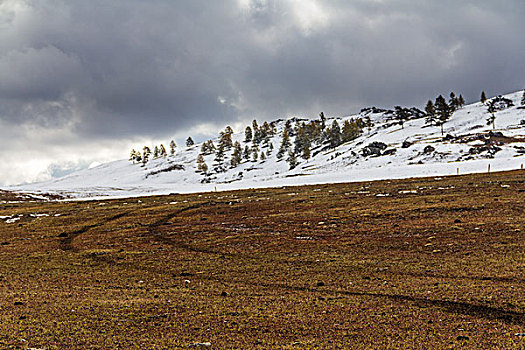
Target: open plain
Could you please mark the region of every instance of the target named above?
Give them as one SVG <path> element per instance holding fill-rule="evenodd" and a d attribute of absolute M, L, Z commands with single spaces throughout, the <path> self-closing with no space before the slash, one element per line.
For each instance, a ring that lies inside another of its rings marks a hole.
<path fill-rule="evenodd" d="M 525 171 L 500 173 L 237 191 L 91 201 L 43 201 L 6 192 L 0 193 L 0 349 L 162 349 L 185 348 L 244 349 L 454 349 L 458 348 L 515 349 L 525 348 Z"/>

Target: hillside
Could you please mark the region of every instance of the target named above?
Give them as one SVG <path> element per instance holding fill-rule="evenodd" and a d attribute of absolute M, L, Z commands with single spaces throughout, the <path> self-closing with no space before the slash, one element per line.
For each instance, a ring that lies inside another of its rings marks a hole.
<path fill-rule="evenodd" d="M 489 164 L 492 170 L 508 170 L 520 168 L 525 161 L 525 110 L 521 105 L 523 90 L 503 96 L 514 105 L 496 104 L 494 125 L 487 125 L 488 106 L 494 98 L 459 108 L 443 126 L 443 136 L 439 127 L 427 125 L 425 115 L 414 115 L 401 125 L 396 122 L 394 111 L 371 108 L 364 109 L 357 115 L 327 118 L 326 125 L 332 125 L 335 119 L 342 127 L 344 121 L 369 118 L 373 126 L 363 129 L 362 133 L 355 139 L 332 148 L 325 143 L 312 146 L 310 159 L 306 160 L 297 155 L 298 165 L 292 170 L 285 157 L 280 160 L 277 156 L 286 120 L 275 120 L 275 134 L 268 139 L 275 149 L 269 155 L 267 146 L 259 145 L 260 151 L 264 151 L 267 159 L 243 160 L 236 168 L 230 168 L 231 149 L 226 151 L 223 170 L 216 171 L 215 154 L 205 155 L 204 159 L 210 170 L 205 174 L 197 171 L 197 158 L 201 151 L 201 142 L 190 147 L 179 146 L 173 155 L 152 159 L 144 165 L 126 160 L 119 160 L 88 169 L 51 181 L 20 186 L 13 189 L 35 192 L 52 192 L 75 197 L 120 196 L 131 196 L 147 194 L 180 193 L 306 184 L 449 175 L 488 171 Z M 251 143 L 244 142 L 245 135 L 243 131 L 232 134 L 232 142 L 239 141 L 243 148 Z M 310 120 L 294 118 L 290 123 L 294 127 Z M 293 149 L 295 135 L 290 136 Z"/>

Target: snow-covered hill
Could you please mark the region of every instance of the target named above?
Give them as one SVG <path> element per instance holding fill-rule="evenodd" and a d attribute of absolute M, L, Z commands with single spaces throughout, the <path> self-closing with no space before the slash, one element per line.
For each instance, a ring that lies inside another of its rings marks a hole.
<path fill-rule="evenodd" d="M 487 103 L 476 103 L 459 108 L 444 125 L 444 137 L 439 127 L 425 125 L 425 118 L 413 119 L 406 122 L 403 127 L 393 121 L 391 113 L 375 109 L 364 110 L 358 115 L 335 118 L 341 126 L 346 119 L 369 117 L 374 124 L 368 131 L 367 127 L 358 138 L 333 149 L 323 145 L 312 148 L 312 157 L 307 161 L 298 156 L 299 165 L 291 171 L 285 157 L 278 160 L 277 154 L 285 121 L 276 121 L 276 133 L 270 140 L 274 147 L 273 152 L 264 160 L 245 160 L 235 168 L 226 167 L 224 172 L 213 172 L 214 155 L 203 156 L 210 169 L 208 176 L 197 171 L 196 161 L 201 149 L 201 143 L 188 147 L 179 147 L 174 155 L 151 160 L 144 166 L 125 160 L 119 160 L 88 169 L 55 180 L 10 188 L 34 192 L 53 192 L 75 197 L 132 196 L 167 193 L 181 193 L 261 187 L 401 178 L 411 177 L 452 175 L 487 171 L 490 164 L 491 171 L 518 169 L 525 163 L 525 110 L 521 105 L 522 91 L 503 96 L 513 101 L 514 106 L 495 112 L 495 128 L 487 124 L 488 112 Z M 239 141 L 244 149 L 244 131 L 232 135 L 233 142 Z M 230 165 L 231 150 L 226 152 L 225 164 Z M 327 118 L 326 125 L 331 125 L 334 119 Z M 260 150 L 266 153 L 267 149 L 260 145 Z M 296 125 L 299 120 L 293 119 L 292 126 Z"/>

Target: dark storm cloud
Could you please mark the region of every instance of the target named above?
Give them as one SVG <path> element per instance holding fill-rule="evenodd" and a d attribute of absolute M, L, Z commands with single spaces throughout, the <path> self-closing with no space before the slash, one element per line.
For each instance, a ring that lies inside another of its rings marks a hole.
<path fill-rule="evenodd" d="M 162 137 L 204 122 L 223 124 L 250 117 L 269 118 L 293 114 L 315 115 L 322 109 L 331 114 L 350 113 L 368 105 L 391 106 L 395 104 L 422 105 L 428 98 L 454 90 L 462 93 L 469 99 L 477 98 L 481 89 L 494 94 L 519 89 L 525 84 L 524 2 L 520 0 L 494 1 L 302 1 L 266 1 L 262 0 L 222 1 L 162 1 L 114 0 L 110 1 L 4 0 L 0 6 L 0 119 L 7 123 L 22 123 L 48 126 L 68 124 L 81 137 L 96 137 L 146 135 Z"/>

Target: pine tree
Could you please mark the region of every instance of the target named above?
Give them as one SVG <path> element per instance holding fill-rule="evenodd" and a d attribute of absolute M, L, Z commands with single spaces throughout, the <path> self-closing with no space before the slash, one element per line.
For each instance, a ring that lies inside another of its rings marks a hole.
<path fill-rule="evenodd" d="M 334 120 L 331 127 L 329 128 L 327 136 L 329 143 L 331 148 L 335 148 L 341 144 L 341 133 L 340 128 L 338 122 Z"/>
<path fill-rule="evenodd" d="M 263 150 L 260 155 L 260 157 L 261 161 L 265 161 L 266 160 L 266 156 Z"/>
<path fill-rule="evenodd" d="M 449 105 L 452 110 L 453 111 L 455 111 L 459 108 L 460 104 L 458 96 L 457 98 L 454 92 L 451 92 L 450 95 Z"/>
<path fill-rule="evenodd" d="M 173 139 L 172 141 L 171 139 L 170 144 L 170 154 L 173 155 L 174 155 L 176 147 L 176 144 Z"/>
<path fill-rule="evenodd" d="M 460 94 L 458 102 L 459 102 L 459 107 L 463 107 L 465 103 L 465 101 L 462 95 Z"/>
<path fill-rule="evenodd" d="M 310 159 L 311 155 L 310 147 L 307 143 L 303 149 L 302 157 L 307 161 Z"/>
<path fill-rule="evenodd" d="M 205 162 L 204 158 L 202 154 L 199 154 L 196 161 L 197 163 L 197 170 L 200 172 L 206 173 L 208 171 L 208 167 Z"/>
<path fill-rule="evenodd" d="M 242 159 L 242 149 L 240 144 L 237 140 L 234 144 L 233 149 L 234 147 L 233 152 L 231 158 L 231 167 L 233 168 L 237 166 L 241 163 Z"/>
<path fill-rule="evenodd" d="M 212 154 L 216 151 L 216 147 L 214 145 L 212 140 L 208 140 L 204 142 L 203 143 L 201 147 L 201 153 L 204 155 L 208 155 Z"/>
<path fill-rule="evenodd" d="M 521 101 L 521 105 L 524 106 L 525 106 L 525 92 L 524 90 L 523 95 Z"/>
<path fill-rule="evenodd" d="M 321 121 L 321 131 L 325 129 L 326 125 L 326 119 L 324 113 L 325 112 L 320 112 L 319 116 Z"/>
<path fill-rule="evenodd" d="M 252 161 L 256 162 L 258 159 L 258 155 L 259 149 L 256 143 L 254 142 L 252 147 L 251 149 L 252 157 Z"/>
<path fill-rule="evenodd" d="M 246 145 L 244 149 L 243 156 L 245 160 L 249 160 L 251 155 L 251 153 L 250 149 L 248 145 Z"/>
<path fill-rule="evenodd" d="M 250 126 L 247 126 L 245 130 L 245 137 L 244 142 L 247 143 L 252 141 L 253 135 L 252 130 Z"/>
<path fill-rule="evenodd" d="M 223 163 L 225 154 L 225 148 L 224 144 L 220 143 L 219 144 L 217 147 L 215 154 L 215 158 L 214 160 L 220 165 Z"/>
<path fill-rule="evenodd" d="M 137 157 L 137 153 L 134 148 L 133 150 L 132 148 L 132 152 L 131 150 L 129 161 L 131 161 L 134 165 Z"/>
<path fill-rule="evenodd" d="M 297 135 L 294 142 L 295 146 L 295 153 L 298 154 L 302 154 L 304 150 L 305 147 L 310 147 L 310 139 L 308 136 L 305 125 L 304 124 L 299 127 L 297 131 Z"/>
<path fill-rule="evenodd" d="M 359 135 L 361 131 L 360 130 L 357 122 L 353 119 L 349 120 L 351 121 L 347 120 L 343 123 L 342 132 L 341 139 L 342 137 L 342 142 L 347 142 L 356 139 Z"/>
<path fill-rule="evenodd" d="M 155 146 L 153 154 L 153 158 L 158 158 L 159 156 L 159 150 L 158 146 Z"/>
<path fill-rule="evenodd" d="M 408 120 L 408 116 L 409 117 L 406 109 L 401 107 L 402 106 L 395 106 L 395 117 L 398 123 L 398 124 L 402 126 L 402 130 L 404 127 L 404 123 Z"/>
<path fill-rule="evenodd" d="M 188 137 L 186 141 L 187 148 L 188 147 L 190 147 L 194 145 L 194 142 L 192 138 L 190 137 Z"/>
<path fill-rule="evenodd" d="M 149 158 L 151 154 L 151 151 L 149 147 L 148 146 L 144 146 L 143 148 L 143 152 L 142 161 L 143 167 L 149 160 Z"/>
<path fill-rule="evenodd" d="M 294 169 L 298 164 L 298 162 L 295 153 L 290 151 L 288 154 L 288 156 L 287 161 L 290 167 L 290 170 Z"/>
<path fill-rule="evenodd" d="M 486 95 L 484 91 L 481 92 L 481 97 L 480 99 L 481 103 L 485 103 L 486 99 L 487 101 Z"/>
<path fill-rule="evenodd" d="M 371 130 L 371 129 L 373 126 L 374 125 L 369 116 L 366 116 L 365 119 L 365 126 L 367 127 L 368 133 L 369 135 Z"/>
<path fill-rule="evenodd" d="M 224 132 L 227 134 L 232 135 L 234 133 L 233 129 L 229 126 L 226 127 Z"/>
<path fill-rule="evenodd" d="M 287 129 L 285 128 L 282 135 L 282 140 L 280 148 L 277 154 L 278 159 L 282 159 L 284 155 L 289 149 L 291 146 L 289 135 Z"/>
<path fill-rule="evenodd" d="M 232 142 L 231 133 L 229 133 L 225 131 L 220 133 L 219 145 L 223 144 L 221 145 L 225 148 L 223 149 L 229 149 L 231 148 L 233 144 Z"/>
<path fill-rule="evenodd" d="M 425 110 L 427 116 L 426 119 L 426 123 L 432 126 L 436 120 L 436 110 L 432 101 L 433 100 L 429 100 L 426 105 Z"/>
<path fill-rule="evenodd" d="M 442 95 L 439 95 L 437 99 L 436 97 L 435 107 L 438 118 L 438 123 L 441 128 L 441 134 L 443 135 L 444 133 L 443 126 L 446 121 L 451 117 L 452 113 L 452 111 L 450 107 L 445 100 Z"/>
<path fill-rule="evenodd" d="M 167 155 L 166 149 L 165 148 L 163 144 L 161 144 L 159 148 L 159 155 L 162 157 L 166 157 Z"/>

